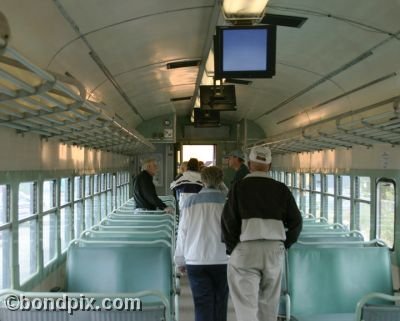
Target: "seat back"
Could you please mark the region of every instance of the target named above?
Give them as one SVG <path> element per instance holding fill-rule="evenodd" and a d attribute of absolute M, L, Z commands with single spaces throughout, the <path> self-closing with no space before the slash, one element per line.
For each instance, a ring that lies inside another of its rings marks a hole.
<path fill-rule="evenodd" d="M 289 274 L 288 279 L 288 287 L 291 298 L 292 315 L 298 316 L 334 313 L 353 313 L 360 298 L 371 292 L 378 292 L 392 294 L 392 283 L 390 259 L 388 248 L 382 247 L 332 247 L 328 248 L 308 247 L 292 247 L 288 253 Z"/>
<path fill-rule="evenodd" d="M 170 299 L 172 284 L 172 272 L 171 251 L 170 247 L 162 245 L 105 245 L 97 245 L 83 246 L 72 244 L 68 250 L 67 257 L 67 292 L 85 293 L 90 292 L 99 293 L 120 293 L 144 291 L 148 290 L 155 291 L 159 291 L 164 294 L 167 299 Z"/>

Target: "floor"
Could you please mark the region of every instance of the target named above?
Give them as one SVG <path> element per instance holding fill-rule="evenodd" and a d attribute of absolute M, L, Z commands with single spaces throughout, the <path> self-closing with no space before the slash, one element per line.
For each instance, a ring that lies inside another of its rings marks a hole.
<path fill-rule="evenodd" d="M 179 301 L 179 321 L 194 321 L 194 308 L 191 290 L 188 282 L 187 275 L 181 276 L 181 293 Z M 229 299 L 228 308 L 228 314 L 227 321 L 236 321 L 236 319 L 233 306 L 231 301 Z"/>

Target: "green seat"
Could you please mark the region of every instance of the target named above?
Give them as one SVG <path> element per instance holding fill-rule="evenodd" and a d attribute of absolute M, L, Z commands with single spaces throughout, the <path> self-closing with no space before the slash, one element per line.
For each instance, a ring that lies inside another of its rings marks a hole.
<path fill-rule="evenodd" d="M 144 291 L 154 291 L 161 292 L 166 299 L 171 302 L 172 285 L 173 275 L 170 247 L 163 245 L 129 245 L 111 246 L 104 243 L 98 245 L 84 246 L 73 244 L 68 248 L 66 269 L 67 277 L 67 291 L 79 293 L 128 293 Z M 160 299 L 156 297 L 143 298 L 143 302 L 160 302 Z"/>
<path fill-rule="evenodd" d="M 291 314 L 300 320 L 312 320 L 311 317 L 321 315 L 354 313 L 358 301 L 365 295 L 371 292 L 379 292 L 392 295 L 392 284 L 390 256 L 387 247 L 334 247 L 329 248 L 307 247 L 292 247 L 288 252 L 288 263 L 289 267 L 288 284 L 289 293 L 291 298 Z"/>

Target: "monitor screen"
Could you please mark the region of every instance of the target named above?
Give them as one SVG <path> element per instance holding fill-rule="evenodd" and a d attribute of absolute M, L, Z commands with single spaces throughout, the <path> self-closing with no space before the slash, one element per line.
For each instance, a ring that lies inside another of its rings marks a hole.
<path fill-rule="evenodd" d="M 215 74 L 217 78 L 232 78 L 236 77 L 241 78 L 270 78 L 275 75 L 276 37 L 276 26 L 266 25 L 258 25 L 256 26 L 221 26 L 217 27 L 214 46 L 215 68 Z"/>
<path fill-rule="evenodd" d="M 236 105 L 235 85 L 222 85 L 218 86 L 206 85 L 200 85 L 200 109 L 206 109 L 222 111 L 233 111 L 237 109 L 235 107 Z"/>

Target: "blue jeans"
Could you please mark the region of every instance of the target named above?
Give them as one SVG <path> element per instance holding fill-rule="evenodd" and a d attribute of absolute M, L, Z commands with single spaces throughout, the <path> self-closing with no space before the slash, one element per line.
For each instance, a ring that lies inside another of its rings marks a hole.
<path fill-rule="evenodd" d="M 194 301 L 195 311 L 195 321 L 227 321 L 228 290 L 227 275 L 227 265 L 221 265 L 187 265 L 186 267 Z"/>

